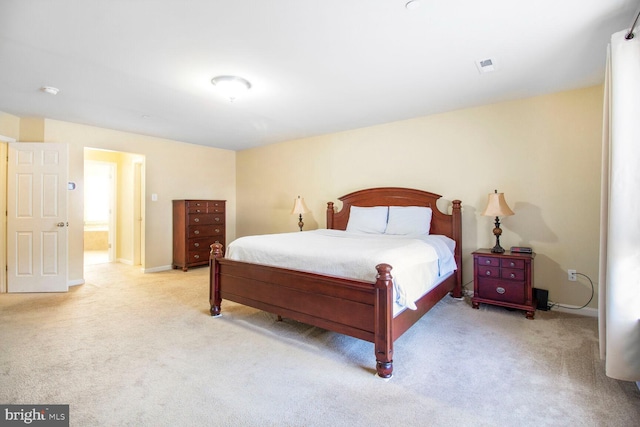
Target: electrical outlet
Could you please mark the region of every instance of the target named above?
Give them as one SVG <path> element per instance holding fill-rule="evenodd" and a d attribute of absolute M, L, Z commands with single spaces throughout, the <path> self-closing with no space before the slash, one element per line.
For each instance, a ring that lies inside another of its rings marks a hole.
<path fill-rule="evenodd" d="M 576 274 L 576 270 L 570 269 L 568 271 L 568 280 L 571 281 L 576 281 L 577 279 Z"/>

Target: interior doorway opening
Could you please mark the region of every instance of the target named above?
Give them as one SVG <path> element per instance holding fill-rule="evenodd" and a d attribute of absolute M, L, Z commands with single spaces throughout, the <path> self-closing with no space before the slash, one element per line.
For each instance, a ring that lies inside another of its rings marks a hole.
<path fill-rule="evenodd" d="M 89 148 L 85 148 L 84 153 L 84 265 L 115 262 L 136 266 L 144 264 L 144 165 L 145 157 L 139 154 Z"/>
<path fill-rule="evenodd" d="M 86 160 L 84 164 L 84 265 L 90 265 L 111 262 L 115 260 L 115 215 L 116 209 L 115 202 L 117 167 L 117 163 L 90 160 Z"/>

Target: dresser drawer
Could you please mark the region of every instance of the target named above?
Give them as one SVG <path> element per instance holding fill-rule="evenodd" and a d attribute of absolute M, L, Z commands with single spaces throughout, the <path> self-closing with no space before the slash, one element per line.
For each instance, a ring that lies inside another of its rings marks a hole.
<path fill-rule="evenodd" d="M 187 244 L 188 251 L 198 251 L 205 250 L 210 251 L 210 245 L 216 242 L 216 237 L 222 238 L 221 234 L 220 236 L 212 236 L 200 238 L 194 238 L 188 239 Z"/>
<path fill-rule="evenodd" d="M 188 226 L 188 230 L 187 235 L 188 238 L 207 237 L 212 236 L 220 236 L 224 235 L 224 231 L 223 226 L 213 225 L 195 225 L 191 226 Z"/>
<path fill-rule="evenodd" d="M 189 251 L 188 254 L 188 263 L 208 262 L 208 261 L 210 257 L 210 251 L 208 250 L 201 250 L 199 251 Z"/>
<path fill-rule="evenodd" d="M 188 225 L 195 225 L 218 224 L 224 224 L 224 214 L 211 214 L 205 213 L 201 214 L 195 213 L 189 213 L 187 221 Z"/>
<path fill-rule="evenodd" d="M 223 202 L 215 201 L 211 201 L 207 203 L 207 212 L 210 213 L 224 213 L 225 211 L 225 203 Z"/>
<path fill-rule="evenodd" d="M 525 293 L 525 283 L 521 282 L 502 280 L 497 280 L 478 278 L 479 282 L 478 296 L 482 298 L 518 304 L 523 304 L 526 298 Z"/>
<path fill-rule="evenodd" d="M 504 269 L 501 269 L 501 278 L 509 280 L 524 281 L 525 277 L 525 273 L 523 269 L 502 268 Z"/>

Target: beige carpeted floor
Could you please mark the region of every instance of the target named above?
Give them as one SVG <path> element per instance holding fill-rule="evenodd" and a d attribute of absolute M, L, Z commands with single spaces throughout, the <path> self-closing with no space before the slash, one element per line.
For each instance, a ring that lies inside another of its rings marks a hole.
<path fill-rule="evenodd" d="M 64 294 L 0 294 L 0 403 L 41 404 L 70 403 L 70 421 L 72 426 L 328 426 L 375 426 L 379 425 L 434 426 L 636 426 L 640 424 L 640 393 L 635 384 L 606 378 L 598 353 L 596 319 L 554 312 L 537 312 L 535 321 L 526 320 L 520 312 L 482 305 L 480 310 L 472 310 L 468 301 L 446 298 L 395 343 L 394 377 L 388 382 L 374 376 L 373 344 L 287 320 L 278 323 L 273 315 L 224 301 L 222 318 L 209 317 L 207 268 L 141 274 L 136 268 L 118 264 L 86 266 L 87 283 Z"/>

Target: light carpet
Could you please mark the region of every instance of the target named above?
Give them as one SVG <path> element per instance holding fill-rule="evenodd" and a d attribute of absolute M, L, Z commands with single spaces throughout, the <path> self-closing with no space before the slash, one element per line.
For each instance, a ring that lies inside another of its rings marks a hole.
<path fill-rule="evenodd" d="M 71 426 L 361 426 L 394 425 L 419 426 L 636 426 L 640 424 L 640 394 L 635 384 L 607 378 L 598 356 L 597 319 L 556 312 L 536 312 L 535 320 L 526 320 L 522 313 L 482 304 L 480 310 L 471 309 L 469 301 L 446 297 L 395 343 L 394 376 L 389 382 L 375 377 L 373 344 L 285 319 L 279 323 L 274 315 L 225 301 L 221 319 L 208 316 L 208 268 L 144 274 L 133 267 L 117 264 L 86 266 L 86 283 L 63 294 L 0 294 L 0 404 L 70 404 Z"/>

